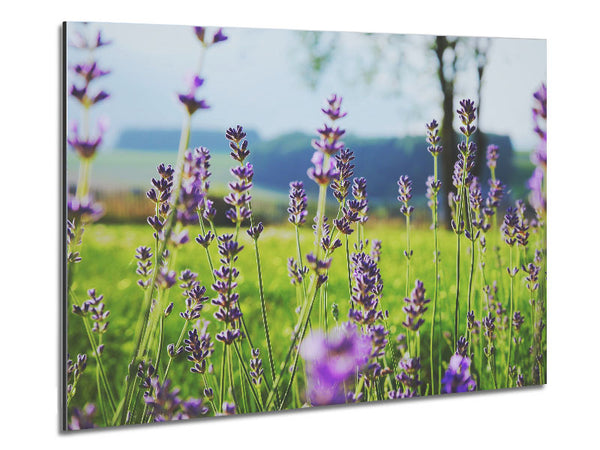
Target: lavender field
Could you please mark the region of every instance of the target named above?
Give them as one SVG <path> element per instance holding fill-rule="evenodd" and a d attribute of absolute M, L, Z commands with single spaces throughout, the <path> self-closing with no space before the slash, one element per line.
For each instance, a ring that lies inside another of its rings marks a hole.
<path fill-rule="evenodd" d="M 272 175 L 258 163 L 245 124 L 232 120 L 222 129 L 222 140 L 230 155 L 212 155 L 212 150 L 190 140 L 192 121 L 212 106 L 204 99 L 205 77 L 203 64 L 229 40 L 226 30 L 197 27 L 187 31 L 197 40 L 197 69 L 177 98 L 184 117 L 178 151 L 173 161 L 156 160 L 145 187 L 146 223 L 110 223 L 102 220 L 109 206 L 94 198 L 93 160 L 102 149 L 106 125 L 90 121 L 95 109 L 113 98 L 100 87 L 109 73 L 97 61 L 104 47 L 119 44 L 85 28 L 67 35 L 68 42 L 86 57 L 69 67 L 74 81 L 66 90 L 74 104 L 67 113 L 73 120 L 67 133 L 68 171 L 76 174 L 73 189 L 67 189 L 65 314 L 67 318 L 64 427 L 72 430 L 340 404 L 362 403 L 546 384 L 546 88 L 543 80 L 528 98 L 533 118 L 527 125 L 537 144 L 531 149 L 532 172 L 525 185 L 512 187 L 497 176 L 504 154 L 493 141 L 480 148 L 478 101 L 456 98 L 448 119 L 443 112 L 428 118 L 421 128 L 430 177 L 420 179 L 398 167 L 393 186 L 396 194 L 385 199 L 385 207 L 396 212 L 385 216 L 375 214 L 368 195 L 371 181 L 359 172 L 360 164 L 378 165 L 377 158 L 361 161 L 364 156 L 345 145 L 347 119 L 353 115 L 339 93 L 330 94 L 313 111 L 314 122 L 322 124 L 307 143 L 302 180 L 290 179 L 286 207 L 272 200 L 281 196 L 255 195 L 256 186 Z M 264 220 L 254 211 L 267 202 L 278 206 L 282 220 Z M 417 186 L 427 186 L 425 195 L 417 194 Z M 457 132 L 456 148 L 447 147 Z M 525 192 L 524 198 L 514 198 L 514 192 Z"/>

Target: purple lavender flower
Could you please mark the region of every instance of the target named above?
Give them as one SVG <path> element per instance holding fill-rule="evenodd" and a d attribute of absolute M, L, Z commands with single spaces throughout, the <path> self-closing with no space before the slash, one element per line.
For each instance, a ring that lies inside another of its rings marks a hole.
<path fill-rule="evenodd" d="M 360 325 L 372 325 L 375 321 L 383 319 L 383 313 L 377 309 L 383 288 L 380 271 L 376 263 L 370 255 L 363 252 L 351 254 L 351 266 L 353 270 L 353 276 L 354 282 L 352 288 L 352 293 L 351 297 L 352 305 L 349 311 L 349 317 L 356 323 Z"/>
<path fill-rule="evenodd" d="M 292 285 L 299 285 L 303 282 L 304 277 L 308 271 L 308 267 L 300 268 L 294 258 L 290 257 L 287 264 L 288 270 L 288 274 L 290 281 Z"/>
<path fill-rule="evenodd" d="M 406 216 L 409 217 L 414 210 L 414 207 L 407 205 L 412 198 L 412 182 L 408 176 L 402 175 L 399 179 L 397 183 L 399 187 L 398 191 L 400 195 L 396 198 L 403 204 L 401 205 L 400 212 Z"/>
<path fill-rule="evenodd" d="M 251 226 L 247 231 L 247 233 L 252 239 L 257 240 L 260 236 L 264 230 L 264 227 L 261 221 L 255 226 Z"/>
<path fill-rule="evenodd" d="M 222 409 L 224 415 L 235 415 L 236 413 L 236 406 L 234 403 L 224 402 L 223 403 Z"/>
<path fill-rule="evenodd" d="M 476 131 L 476 127 L 473 124 L 475 120 L 476 116 L 476 108 L 473 101 L 469 99 L 464 99 L 459 102 L 461 107 L 457 111 L 462 124 L 460 127 L 460 131 L 467 137 L 469 137 Z"/>
<path fill-rule="evenodd" d="M 262 382 L 264 371 L 262 365 L 262 359 L 259 358 L 260 354 L 260 350 L 257 348 L 252 349 L 252 357 L 250 360 L 250 371 L 249 373 L 252 379 L 252 381 L 256 386 L 260 386 Z"/>
<path fill-rule="evenodd" d="M 72 195 L 68 195 L 67 204 L 68 215 L 75 226 L 95 222 L 103 215 L 104 211 L 101 205 L 97 203 L 95 203 L 90 195 L 84 197 L 80 199 Z"/>
<path fill-rule="evenodd" d="M 80 136 L 78 123 L 74 121 L 71 123 L 69 136 L 67 138 L 67 142 L 71 148 L 75 151 L 80 158 L 85 159 L 90 159 L 95 157 L 98 147 L 102 144 L 103 136 L 107 128 L 107 120 L 99 120 L 97 124 L 97 131 L 96 136 Z"/>
<path fill-rule="evenodd" d="M 547 111 L 547 89 L 545 84 L 542 84 L 539 90 L 534 93 L 535 105 L 533 109 L 534 131 L 538 134 L 540 141 L 537 148 L 533 154 L 531 160 L 536 166 L 532 175 L 528 183 L 530 190 L 529 202 L 538 215 L 542 215 L 546 209 L 546 195 L 544 182 L 547 164 L 547 133 L 546 129 Z"/>
<path fill-rule="evenodd" d="M 421 383 L 419 378 L 419 374 L 421 367 L 420 357 L 411 358 L 406 354 L 399 362 L 400 374 L 396 376 L 397 381 L 403 386 L 403 390 L 399 391 L 394 394 L 389 393 L 390 398 L 410 398 L 418 396 L 418 388 Z"/>
<path fill-rule="evenodd" d="M 208 408 L 203 405 L 201 399 L 189 399 L 185 401 L 181 400 L 178 395 L 180 391 L 177 387 L 171 390 L 171 380 L 167 379 L 161 385 L 158 376 L 150 377 L 150 383 L 149 390 L 144 393 L 144 401 L 149 408 L 156 422 L 175 420 L 183 420 L 204 415 L 208 412 Z"/>
<path fill-rule="evenodd" d="M 407 306 L 403 307 L 403 311 L 407 314 L 406 319 L 403 324 L 406 328 L 416 332 L 424 322 L 423 315 L 429 309 L 425 305 L 432 301 L 429 299 L 425 299 L 425 291 L 424 284 L 419 280 L 415 280 L 415 288 L 412 290 L 410 298 L 405 298 L 404 300 L 407 304 Z"/>
<path fill-rule="evenodd" d="M 212 299 L 212 303 L 219 308 L 214 314 L 214 317 L 225 324 L 227 329 L 215 335 L 216 339 L 228 345 L 241 336 L 240 330 L 236 328 L 237 323 L 241 320 L 242 314 L 237 304 L 240 295 L 234 290 L 237 286 L 236 280 L 239 275 L 239 271 L 232 265 L 237 261 L 237 255 L 244 248 L 233 239 L 233 235 L 229 234 L 225 234 L 218 237 L 218 250 L 221 257 L 220 261 L 222 265 L 219 269 L 214 269 L 215 281 L 211 288 L 218 294 L 216 298 Z"/>
<path fill-rule="evenodd" d="M 309 177 L 318 184 L 326 187 L 331 181 L 340 176 L 340 172 L 337 168 L 336 160 L 333 158 L 337 153 L 344 148 L 344 144 L 338 139 L 346 132 L 342 129 L 325 124 L 321 129 L 317 130 L 319 134 L 320 138 L 312 141 L 312 145 L 316 150 L 311 160 L 314 166 L 307 171 Z M 333 124 L 333 122 L 347 115 L 341 112 L 341 106 L 342 98 L 334 94 L 327 100 L 328 104 L 327 108 L 321 109 L 329 118 Z"/>
<path fill-rule="evenodd" d="M 196 93 L 199 87 L 203 85 L 204 80 L 197 75 L 193 75 L 188 83 L 188 90 L 186 94 L 178 94 L 179 101 L 183 104 L 187 111 L 190 116 L 191 116 L 198 110 L 210 108 L 204 99 L 196 99 Z"/>
<path fill-rule="evenodd" d="M 354 158 L 353 152 L 348 149 L 341 149 L 340 153 L 335 156 L 336 165 L 336 169 L 338 173 L 338 177 L 333 180 L 331 184 L 331 187 L 335 196 L 339 203 L 343 203 L 347 196 L 350 188 L 350 179 L 354 173 L 353 171 L 354 165 L 350 163 Z"/>
<path fill-rule="evenodd" d="M 499 158 L 499 154 L 498 151 L 499 149 L 497 145 L 496 145 L 490 144 L 492 145 L 488 145 L 486 155 L 487 165 L 491 170 L 495 170 L 497 166 L 497 162 Z"/>
<path fill-rule="evenodd" d="M 339 174 L 336 168 L 335 160 L 327 156 L 323 153 L 319 151 L 316 151 L 311 159 L 311 163 L 315 166 L 308 169 L 307 173 L 309 177 L 319 185 L 328 185 L 334 179 L 339 176 Z"/>
<path fill-rule="evenodd" d="M 184 350 L 190 354 L 187 357 L 188 361 L 194 363 L 190 369 L 192 373 L 204 374 L 206 370 L 206 360 L 214 351 L 213 345 L 210 334 L 206 332 L 206 324 L 200 335 L 199 334 L 197 329 L 193 329 L 188 332 L 188 338 L 184 342 L 185 345 Z"/>
<path fill-rule="evenodd" d="M 93 420 L 96 413 L 96 409 L 95 405 L 87 402 L 83 409 L 74 408 L 72 415 L 71 420 L 68 426 L 68 430 L 79 430 L 92 428 L 96 427 Z"/>
<path fill-rule="evenodd" d="M 506 212 L 502 226 L 503 237 L 506 244 L 510 246 L 514 245 L 516 241 L 516 237 L 517 229 L 519 222 L 516 212 L 516 208 L 509 207 Z"/>
<path fill-rule="evenodd" d="M 149 286 L 150 282 L 149 278 L 153 271 L 152 266 L 152 258 L 153 254 L 150 248 L 151 247 L 141 246 L 136 249 L 135 259 L 136 257 L 137 261 L 137 266 L 136 273 L 142 277 L 142 278 L 138 280 L 138 285 L 143 288 L 141 289 L 145 289 Z"/>
<path fill-rule="evenodd" d="M 300 181 L 295 181 L 290 183 L 289 204 L 288 210 L 289 216 L 288 221 L 297 226 L 304 224 L 306 221 L 308 202 L 303 183 Z"/>
<path fill-rule="evenodd" d="M 448 368 L 441 382 L 443 384 L 441 393 L 454 393 L 472 391 L 477 387 L 475 381 L 471 378 L 469 368 L 472 361 L 468 358 L 459 354 L 456 354 L 451 357 Z"/>
<path fill-rule="evenodd" d="M 355 201 L 353 203 L 352 201 L 348 202 L 348 208 L 354 211 L 358 216 L 358 222 L 365 223 L 368 219 L 367 213 L 368 211 L 367 186 L 367 180 L 363 177 L 353 179 L 352 192 Z M 347 218 L 349 213 L 346 213 Z"/>
<path fill-rule="evenodd" d="M 214 44 L 225 41 L 229 38 L 223 34 L 223 28 L 219 28 L 217 32 L 212 35 L 212 38 L 207 38 L 206 33 L 207 29 L 204 27 L 200 27 L 196 26 L 192 28 L 198 39 L 204 47 L 209 47 Z"/>
<path fill-rule="evenodd" d="M 346 116 L 347 112 L 342 113 L 341 110 L 342 97 L 335 94 L 332 94 L 327 100 L 328 105 L 327 109 L 323 108 L 321 111 L 329 117 L 331 121 L 335 121 Z"/>
<path fill-rule="evenodd" d="M 108 41 L 103 39 L 101 30 L 99 30 L 96 35 L 94 39 L 88 40 L 83 34 L 79 32 L 75 32 L 70 41 L 69 40 L 69 45 L 72 47 L 84 50 L 94 50 L 103 46 L 110 45 L 113 41 Z"/>
<path fill-rule="evenodd" d="M 313 406 L 344 403 L 345 399 L 344 390 L 344 384 L 348 381 L 367 363 L 371 350 L 371 343 L 369 338 L 359 333 L 355 326 L 342 326 L 332 330 L 326 335 L 319 331 L 314 331 L 302 342 L 300 352 L 305 361 L 307 372 L 308 394 L 310 402 Z"/>
<path fill-rule="evenodd" d="M 432 123 L 426 124 L 427 132 L 427 141 L 429 145 L 427 149 L 432 155 L 432 156 L 437 157 L 443 150 L 442 146 L 438 145 L 442 139 L 439 135 L 439 125 L 436 120 L 432 120 Z"/>

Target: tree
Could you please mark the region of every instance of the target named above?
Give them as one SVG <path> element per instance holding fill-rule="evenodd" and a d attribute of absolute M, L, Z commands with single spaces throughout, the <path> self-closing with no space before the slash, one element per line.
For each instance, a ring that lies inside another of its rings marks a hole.
<path fill-rule="evenodd" d="M 435 72 L 441 95 L 441 139 L 444 150 L 441 157 L 441 172 L 442 188 L 441 203 L 442 223 L 450 224 L 450 209 L 446 198 L 452 187 L 452 177 L 453 167 L 458 155 L 457 138 L 453 125 L 455 114 L 455 88 L 458 75 L 469 67 L 470 62 L 475 61 L 477 73 L 477 93 L 476 104 L 480 104 L 483 78 L 488 59 L 490 40 L 486 38 L 471 38 L 440 36 L 430 36 L 425 53 L 432 56 L 436 67 Z M 365 58 L 360 58 L 359 67 L 362 73 L 361 81 L 368 84 L 374 82 L 376 72 L 388 71 L 397 80 L 400 76 L 401 68 L 397 64 L 407 64 L 403 57 L 405 45 L 415 45 L 406 41 L 406 36 L 392 35 L 363 34 L 364 38 L 370 41 L 370 52 L 379 57 L 367 59 L 369 64 L 365 64 Z M 343 43 L 340 39 L 324 38 L 332 33 L 310 32 L 310 40 L 303 34 L 308 58 L 308 65 L 312 70 L 308 81 L 313 88 L 317 85 L 319 75 L 335 56 L 336 52 L 343 52 Z M 485 153 L 485 134 L 477 133 L 476 143 L 479 149 L 479 163 L 475 168 L 475 174 L 479 169 Z M 390 65 L 385 56 L 396 51 L 400 54 L 395 67 Z M 352 48 L 351 54 L 356 59 L 356 52 Z M 412 70 L 419 70 L 414 66 Z"/>

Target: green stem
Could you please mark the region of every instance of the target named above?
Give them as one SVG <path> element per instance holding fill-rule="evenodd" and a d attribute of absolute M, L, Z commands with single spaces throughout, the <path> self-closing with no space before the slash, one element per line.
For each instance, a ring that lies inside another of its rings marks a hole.
<path fill-rule="evenodd" d="M 513 249 L 512 244 L 509 249 L 509 269 L 511 272 L 509 273 L 510 279 L 510 284 L 509 309 L 510 313 L 508 319 L 509 334 L 508 347 L 507 367 L 506 376 L 506 387 L 508 388 L 510 383 L 509 372 L 511 362 L 512 350 L 512 333 L 513 327 L 512 325 L 514 301 L 514 277 L 512 273 Z"/>
<path fill-rule="evenodd" d="M 275 370 L 271 343 L 268 323 L 267 316 L 266 305 L 264 297 L 264 292 L 262 279 L 262 275 L 260 255 L 258 245 L 258 239 L 254 239 L 254 245 L 257 269 L 258 274 L 259 286 L 259 291 L 261 303 L 261 307 L 262 317 L 266 340 L 268 353 L 269 363 L 271 371 L 271 376 L 274 381 L 275 378 Z"/>
<path fill-rule="evenodd" d="M 241 368 L 242 368 L 242 372 L 245 376 L 247 382 L 250 387 L 251 392 L 256 402 L 260 412 L 265 410 L 259 397 L 255 389 L 248 371 L 245 365 L 245 361 L 243 359 L 239 349 L 238 350 L 237 343 L 233 342 L 235 343 L 232 344 L 235 350 L 239 360 Z"/>
<path fill-rule="evenodd" d="M 100 370 L 100 374 L 102 379 L 102 383 L 107 395 L 113 414 L 116 409 L 116 406 L 112 391 L 110 388 L 104 367 L 100 356 L 97 351 L 98 346 L 90 328 L 87 317 L 83 317 L 83 321 L 87 336 L 94 355 L 97 362 L 97 366 Z"/>

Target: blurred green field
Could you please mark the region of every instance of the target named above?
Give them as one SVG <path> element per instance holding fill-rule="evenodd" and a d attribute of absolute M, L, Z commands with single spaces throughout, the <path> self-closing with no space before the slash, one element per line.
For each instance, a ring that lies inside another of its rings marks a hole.
<path fill-rule="evenodd" d="M 142 291 L 137 285 L 135 250 L 140 245 L 154 246 L 149 226 L 97 224 L 86 228 L 81 254 L 84 260 L 76 266 L 70 301 L 82 302 L 86 297 L 86 290 L 92 288 L 104 295 L 106 306 L 111 311 L 109 331 L 104 335 L 105 350 L 103 358 L 113 390 L 120 393 L 133 344 L 135 326 L 143 301 Z M 261 252 L 268 317 L 275 360 L 281 362 L 285 355 L 295 321 L 296 292 L 287 275 L 287 258 L 296 255 L 295 234 L 292 225 L 267 226 L 259 241 Z M 382 308 L 389 310 L 390 340 L 394 348 L 396 335 L 403 331 L 406 266 L 403 254 L 406 242 L 404 225 L 399 222 L 367 222 L 366 238 L 383 240 L 380 267 L 384 284 Z M 254 344 L 260 347 L 262 355 L 266 358 L 266 346 L 262 323 L 255 259 L 250 238 L 244 233 L 240 233 L 240 238 L 245 247 L 239 258 L 238 267 L 241 273 L 238 280 L 241 306 Z M 455 236 L 451 231 L 440 230 L 441 271 L 439 305 L 444 332 L 453 331 L 455 291 Z M 411 245 L 414 251 L 410 290 L 416 277 L 425 283 L 427 298 L 432 298 L 434 282 L 433 259 L 433 235 L 431 229 L 411 229 Z M 349 302 L 345 255 L 343 247 L 335 251 L 328 286 L 328 304 L 337 303 L 340 308 L 340 321 L 346 321 Z M 204 249 L 192 241 L 177 251 L 176 271 L 188 268 L 199 274 L 200 283 L 207 287 L 207 295 L 212 295 L 210 274 Z M 498 300 L 507 305 L 508 280 L 504 267 L 507 263 L 508 252 L 502 244 L 502 251 L 488 255 L 488 282 L 498 279 Z M 189 363 L 183 358 L 177 360 L 170 375 L 175 385 L 181 387 L 183 395 L 198 395 L 201 389 L 200 378 L 189 372 Z M 179 315 L 185 308 L 181 289 L 176 285 L 170 291 L 169 301 L 175 302 L 174 312 L 165 322 L 165 345 L 177 341 L 183 322 Z M 88 342 L 80 318 L 68 312 L 68 349 L 72 357 L 79 353 L 90 354 Z M 95 373 L 89 368 L 80 382 L 74 406 L 96 401 Z M 466 300 L 470 248 L 463 243 L 461 290 L 462 305 L 460 331 L 465 328 Z M 473 286 L 473 303 L 478 321 L 483 315 L 481 281 L 477 271 Z M 514 309 L 528 312 L 527 295 L 522 277 L 518 277 Z M 428 351 L 431 307 L 421 330 L 422 352 Z M 210 321 L 209 329 L 214 339 L 215 332 L 214 307 L 208 303 L 201 316 Z M 312 249 L 312 233 L 305 227 L 301 236 L 304 255 Z M 445 337 L 442 350 L 445 362 L 452 353 L 450 339 Z M 218 367 L 221 344 L 215 343 L 216 352 L 211 361 Z M 489 377 L 480 383 L 479 389 L 492 388 Z M 216 245 L 211 245 L 212 259 L 217 263 Z M 318 313 L 316 306 L 312 316 L 317 323 Z M 200 229 L 190 229 L 190 235 L 195 236 Z M 329 324 L 334 324 L 328 307 Z M 94 360 L 90 357 L 89 366 L 94 367 Z M 491 249 L 495 235 L 489 238 Z M 269 366 L 264 359 L 265 374 Z M 219 233 L 233 230 L 219 229 Z"/>

